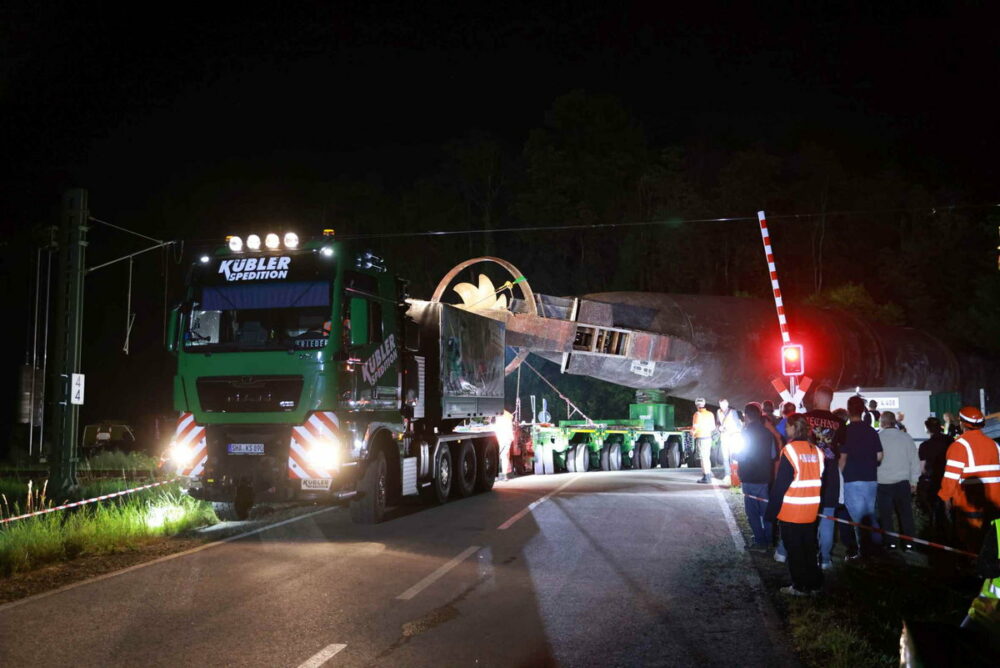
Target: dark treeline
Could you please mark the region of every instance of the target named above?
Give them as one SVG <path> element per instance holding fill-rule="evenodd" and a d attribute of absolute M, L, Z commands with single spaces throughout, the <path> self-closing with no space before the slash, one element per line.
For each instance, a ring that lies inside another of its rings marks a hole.
<path fill-rule="evenodd" d="M 544 126 L 532 131 L 522 147 L 510 146 L 485 133 L 473 133 L 423 153 L 436 156 L 436 170 L 404 185 L 388 186 L 378 178 L 336 180 L 314 193 L 316 225 L 328 225 L 345 234 L 503 229 L 660 221 L 648 226 L 562 231 L 513 231 L 433 237 L 384 238 L 371 241 L 413 285 L 413 295 L 426 297 L 446 270 L 469 256 L 497 254 L 517 264 L 539 292 L 577 295 L 596 291 L 631 290 L 769 297 L 769 288 L 755 212 L 767 210 L 784 292 L 789 300 L 861 309 L 869 317 L 927 329 L 963 350 L 1000 353 L 1000 286 L 995 247 L 999 216 L 981 202 L 965 201 L 962 189 L 949 184 L 914 182 L 902 166 L 883 162 L 862 150 L 806 144 L 779 153 L 762 144 L 727 150 L 708 144 L 657 146 L 617 99 L 576 92 L 558 98 L 546 114 Z M 702 219 L 736 216 L 754 220 L 698 222 Z"/>

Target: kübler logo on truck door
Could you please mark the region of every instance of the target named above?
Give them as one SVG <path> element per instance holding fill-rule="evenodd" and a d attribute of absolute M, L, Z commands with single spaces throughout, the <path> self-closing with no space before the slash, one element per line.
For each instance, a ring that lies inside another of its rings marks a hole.
<path fill-rule="evenodd" d="M 220 263 L 218 273 L 225 275 L 227 281 L 241 281 L 271 279 L 282 279 L 287 278 L 291 258 L 287 256 L 275 257 L 245 258 L 224 260 Z"/>
<path fill-rule="evenodd" d="M 395 343 L 394 336 L 392 333 L 377 350 L 376 348 L 374 352 L 364 364 L 362 368 L 362 375 L 364 380 L 370 385 L 374 385 L 378 380 L 397 359 L 398 353 Z"/>

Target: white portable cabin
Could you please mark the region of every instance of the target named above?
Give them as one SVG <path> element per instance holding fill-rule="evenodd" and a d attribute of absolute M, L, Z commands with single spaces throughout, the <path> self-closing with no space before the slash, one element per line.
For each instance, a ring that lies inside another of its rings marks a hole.
<path fill-rule="evenodd" d="M 931 416 L 935 416 L 930 407 L 930 391 L 901 388 L 863 388 L 854 387 L 839 390 L 834 393 L 831 409 L 846 408 L 849 396 L 859 395 L 864 399 L 866 407 L 873 398 L 877 403 L 877 411 L 890 411 L 898 416 L 901 412 L 905 416 L 903 422 L 910 436 L 919 442 L 925 440 L 929 437 L 924 427 L 924 421 Z M 878 428 L 877 424 L 873 427 Z"/>

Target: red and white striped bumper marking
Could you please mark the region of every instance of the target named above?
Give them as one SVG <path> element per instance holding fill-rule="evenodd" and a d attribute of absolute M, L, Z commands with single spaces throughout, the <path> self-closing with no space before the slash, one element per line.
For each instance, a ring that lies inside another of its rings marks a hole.
<path fill-rule="evenodd" d="M 207 462 L 207 444 L 205 428 L 196 424 L 192 413 L 182 413 L 178 420 L 174 443 L 179 446 L 193 446 L 194 454 L 188 464 L 179 468 L 177 474 L 184 476 L 195 477 L 201 474 Z"/>
<path fill-rule="evenodd" d="M 330 440 L 340 440 L 339 433 L 339 420 L 334 412 L 312 412 L 302 426 L 293 426 L 290 442 L 288 465 L 288 478 L 293 479 L 330 479 L 334 474 L 330 471 L 318 468 L 309 461 L 308 453 L 311 448 L 320 446 L 324 442 Z"/>

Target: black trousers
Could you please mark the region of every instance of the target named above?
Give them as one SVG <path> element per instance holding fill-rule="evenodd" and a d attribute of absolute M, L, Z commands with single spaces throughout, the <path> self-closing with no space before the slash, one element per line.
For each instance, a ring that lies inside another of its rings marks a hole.
<path fill-rule="evenodd" d="M 787 554 L 787 562 L 791 576 L 793 586 L 800 591 L 814 591 L 820 589 L 822 585 L 822 574 L 818 561 L 818 552 L 817 527 L 816 522 L 805 524 L 799 524 L 779 521 L 780 532 Z"/>
<path fill-rule="evenodd" d="M 910 484 L 906 480 L 891 484 L 878 484 L 876 493 L 879 522 L 882 529 L 893 531 L 893 517 L 898 514 L 899 520 L 899 533 L 906 535 L 913 536 L 915 532 Z M 900 541 L 896 537 L 886 536 L 885 543 L 893 545 Z"/>

